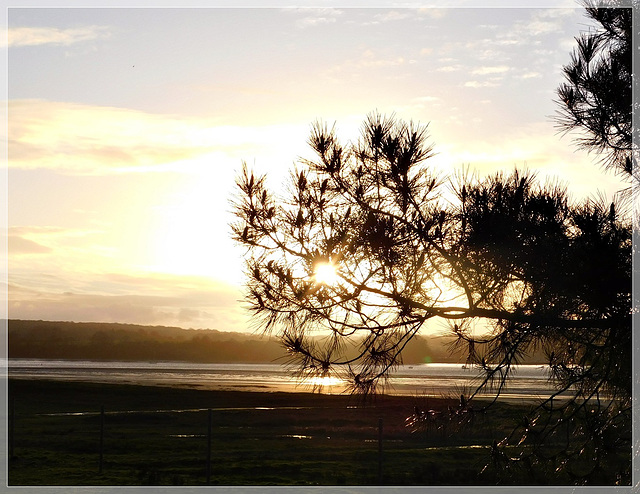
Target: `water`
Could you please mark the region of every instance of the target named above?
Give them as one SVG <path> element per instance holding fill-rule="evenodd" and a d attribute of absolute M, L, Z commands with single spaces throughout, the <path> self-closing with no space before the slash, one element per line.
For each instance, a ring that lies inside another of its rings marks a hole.
<path fill-rule="evenodd" d="M 90 382 L 185 387 L 197 389 L 294 392 L 311 391 L 315 385 L 321 385 L 324 393 L 341 393 L 345 391 L 345 382 L 337 377 L 311 382 L 300 382 L 293 378 L 290 370 L 279 364 L 264 364 L 220 363 L 211 364 L 179 362 L 56 360 L 30 359 L 10 359 L 5 367 L 10 377 L 24 379 L 42 379 Z M 385 392 L 398 395 L 427 396 L 459 396 L 462 392 L 467 395 L 477 381 L 477 370 L 457 364 L 422 364 L 401 366 L 391 375 Z M 539 365 L 519 365 L 502 397 L 513 399 L 532 399 L 549 394 L 550 389 L 545 368 Z"/>

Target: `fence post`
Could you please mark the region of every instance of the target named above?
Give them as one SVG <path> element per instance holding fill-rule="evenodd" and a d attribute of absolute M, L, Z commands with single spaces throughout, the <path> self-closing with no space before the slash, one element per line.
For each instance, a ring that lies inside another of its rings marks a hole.
<path fill-rule="evenodd" d="M 10 407 L 9 426 L 9 458 L 12 459 L 14 458 L 14 439 L 15 417 L 15 400 L 14 396 L 10 395 L 9 398 Z"/>
<path fill-rule="evenodd" d="M 99 474 L 103 474 L 103 458 L 104 436 L 104 416 L 105 414 L 104 407 L 102 404 L 100 414 L 100 429 L 99 452 Z"/>
<path fill-rule="evenodd" d="M 212 411 L 210 408 L 208 411 L 208 422 L 207 445 L 207 462 L 206 473 L 207 471 L 206 485 L 210 485 L 211 481 L 211 458 L 212 436 Z"/>
<path fill-rule="evenodd" d="M 381 416 L 378 421 L 378 484 L 382 486 L 383 474 L 383 419 Z"/>

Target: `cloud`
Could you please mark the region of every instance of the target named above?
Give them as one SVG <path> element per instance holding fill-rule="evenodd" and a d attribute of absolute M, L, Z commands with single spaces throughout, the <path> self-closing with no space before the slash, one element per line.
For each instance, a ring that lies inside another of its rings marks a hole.
<path fill-rule="evenodd" d="M 490 60 L 494 63 L 498 61 L 509 61 L 509 56 L 501 49 L 498 50 L 491 48 L 487 49 L 475 50 L 475 55 L 478 60 Z"/>
<path fill-rule="evenodd" d="M 406 61 L 404 57 L 400 56 L 388 58 L 378 56 L 376 53 L 371 50 L 365 50 L 360 61 L 355 63 L 357 68 L 382 67 L 396 66 L 403 65 Z"/>
<path fill-rule="evenodd" d="M 463 68 L 462 65 L 449 65 L 441 67 L 440 67 L 435 70 L 438 72 L 455 72 L 460 70 Z"/>
<path fill-rule="evenodd" d="M 296 27 L 300 29 L 312 28 L 321 25 L 335 23 L 343 14 L 343 10 L 332 8 L 296 8 L 292 9 L 285 9 L 285 12 L 292 13 L 296 15 L 303 15 L 295 21 Z"/>
<path fill-rule="evenodd" d="M 469 68 L 462 63 L 461 64 L 460 58 L 448 57 L 440 57 L 437 61 L 441 65 L 434 70 L 437 72 L 441 72 L 446 73 L 457 72 L 461 70 Z"/>
<path fill-rule="evenodd" d="M 375 10 L 381 12 L 371 16 L 367 13 L 365 17 L 366 20 L 361 20 L 359 24 L 365 26 L 376 26 L 393 22 L 419 20 L 423 18 L 438 20 L 446 17 L 446 9 L 430 8 L 403 8 L 397 9 L 385 7 Z M 336 10 L 334 9 L 316 9 L 321 12 L 317 19 L 322 19 L 326 17 L 323 13 L 328 10 Z M 333 15 L 328 18 L 334 20 L 339 16 Z M 338 11 L 338 15 L 342 15 L 344 11 Z M 316 10 L 314 9 L 302 9 L 305 10 Z"/>
<path fill-rule="evenodd" d="M 48 27 L 15 27 L 9 28 L 6 39 L 9 47 L 31 46 L 48 45 L 46 44 L 69 46 L 73 44 L 94 40 L 106 38 L 110 36 L 110 28 L 103 26 L 87 26 L 80 28 L 61 29 Z"/>
<path fill-rule="evenodd" d="M 8 245 L 8 251 L 11 256 L 25 254 L 29 255 L 34 254 L 50 253 L 52 249 L 48 247 L 22 237 L 14 235 L 10 235 L 7 237 Z"/>
<path fill-rule="evenodd" d="M 9 166 L 23 169 L 50 168 L 79 172 L 88 172 L 98 169 L 115 169 L 140 165 L 153 165 L 190 157 L 209 148 L 204 142 L 194 142 L 191 132 L 194 126 L 185 121 L 125 109 L 36 100 L 9 101 L 8 141 L 9 145 Z"/>
<path fill-rule="evenodd" d="M 417 11 L 419 15 L 427 17 L 433 19 L 437 20 L 442 19 L 447 16 L 448 8 L 442 8 L 430 7 L 428 8 L 419 8 Z"/>
<path fill-rule="evenodd" d="M 517 77 L 521 79 L 541 78 L 542 76 L 542 74 L 538 72 L 527 72 L 518 76 Z"/>
<path fill-rule="evenodd" d="M 474 81 L 469 81 L 464 84 L 464 87 L 478 88 L 487 87 L 495 87 L 499 86 L 498 82 L 497 82 L 493 80 L 479 81 L 473 80 Z"/>
<path fill-rule="evenodd" d="M 538 20 L 534 20 L 534 21 L 526 25 L 527 33 L 531 36 L 538 36 L 558 31 L 559 27 L 558 23 Z"/>
<path fill-rule="evenodd" d="M 525 43 L 525 41 L 516 37 L 508 38 L 510 37 L 502 37 L 504 38 L 499 38 L 494 41 L 494 43 L 498 46 L 502 46 L 521 45 Z"/>
<path fill-rule="evenodd" d="M 8 242 L 9 252 L 12 257 L 21 254 L 40 254 L 51 253 L 57 248 L 63 248 L 70 251 L 74 249 L 74 244 L 85 242 L 86 238 L 103 233 L 101 230 L 91 229 L 72 229 L 57 227 L 10 227 L 8 230 Z"/>
<path fill-rule="evenodd" d="M 327 72 L 328 77 L 334 80 L 338 80 L 344 82 L 345 78 L 354 77 L 364 77 L 369 78 L 369 74 L 362 74 L 366 71 L 374 71 L 378 69 L 396 68 L 414 63 L 402 56 L 387 56 L 379 54 L 370 49 L 366 49 L 360 54 L 359 58 L 346 60 L 338 65 L 331 67 Z M 401 74 L 392 70 L 386 70 L 379 76 L 386 79 L 401 77 Z"/>
<path fill-rule="evenodd" d="M 514 9 L 510 12 L 524 13 L 517 16 L 519 20 L 500 26 L 483 24 L 476 27 L 485 30 L 496 31 L 492 36 L 453 44 L 455 48 L 473 52 L 476 59 L 481 60 L 492 60 L 492 63 L 501 62 L 507 62 L 523 56 L 520 50 L 525 50 L 529 53 L 534 54 L 548 42 L 553 42 L 554 49 L 549 53 L 557 53 L 557 43 L 559 36 L 563 36 L 568 27 L 568 18 L 576 13 L 576 8 L 565 9 L 553 8 L 548 9 L 539 8 L 535 9 Z M 549 59 L 544 57 L 539 60 L 544 64 Z M 573 38 L 564 36 L 570 45 Z M 564 50 L 564 44 L 560 48 Z"/>
<path fill-rule="evenodd" d="M 250 127 L 222 126 L 211 120 L 148 113 L 121 108 L 41 100 L 10 100 L 8 106 L 8 141 L 9 167 L 24 169 L 51 169 L 68 174 L 98 174 L 156 170 L 183 171 L 193 164 L 188 161 L 196 160 L 212 162 L 212 153 L 220 163 L 225 156 L 244 156 L 274 145 L 273 134 L 288 132 L 280 126 Z"/>
<path fill-rule="evenodd" d="M 400 11 L 394 10 L 390 10 L 387 12 L 375 15 L 374 18 L 377 21 L 382 23 L 400 21 L 414 18 L 415 16 L 413 11 L 406 11 L 408 10 Z"/>
<path fill-rule="evenodd" d="M 8 280 L 13 284 L 31 289 L 34 293 L 43 292 L 81 292 L 89 290 L 95 293 L 109 293 L 105 285 L 96 285 L 93 279 L 102 279 L 104 269 L 122 268 L 127 265 L 118 258 L 125 247 L 108 241 L 108 235 L 81 230 L 31 227 L 9 228 L 8 241 L 9 253 L 8 264 Z"/>
<path fill-rule="evenodd" d="M 109 256 L 109 249 L 99 243 L 103 231 L 84 229 L 71 229 L 51 227 L 10 227 L 7 234 L 10 271 L 18 275 L 24 274 L 38 278 L 49 272 L 54 265 L 58 270 L 82 270 L 84 266 L 97 266 L 100 261 Z"/>
<path fill-rule="evenodd" d="M 486 66 L 477 68 L 472 71 L 472 74 L 479 75 L 496 74 L 501 73 L 505 73 L 511 69 L 507 66 L 501 65 L 503 66 Z"/>
<path fill-rule="evenodd" d="M 540 9 L 532 10 L 532 14 L 530 18 L 525 21 L 515 23 L 510 31 L 500 36 L 496 40 L 498 44 L 526 43 L 530 45 L 533 38 L 539 39 L 548 35 L 553 34 L 564 33 L 565 29 L 564 24 L 565 18 L 575 14 L 575 9 L 551 8 L 553 9 Z"/>
<path fill-rule="evenodd" d="M 202 278 L 153 275 L 130 275 L 108 274 L 95 281 L 97 285 L 111 283 L 116 279 L 120 285 L 120 291 L 111 293 L 60 287 L 40 287 L 27 285 L 9 280 L 8 305 L 9 317 L 23 319 L 68 320 L 90 322 L 113 322 L 163 325 L 238 331 L 250 330 L 250 321 L 240 302 L 241 293 L 238 287 Z"/>

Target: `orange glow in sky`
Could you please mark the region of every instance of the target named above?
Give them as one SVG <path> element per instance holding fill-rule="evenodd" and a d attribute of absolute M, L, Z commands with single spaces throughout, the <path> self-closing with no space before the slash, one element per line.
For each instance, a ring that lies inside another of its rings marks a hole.
<path fill-rule="evenodd" d="M 236 177 L 244 161 L 259 173 L 267 173 L 269 184 L 278 191 L 295 161 L 310 154 L 306 143 L 312 122 L 319 119 L 334 124 L 341 139 L 353 139 L 367 114 L 374 111 L 428 124 L 436 154 L 431 165 L 449 175 L 466 166 L 482 175 L 519 166 L 567 184 L 574 197 L 613 193 L 622 187 L 618 179 L 596 166 L 594 157 L 576 149 L 571 138 L 558 135 L 553 124 L 555 89 L 561 81 L 561 66 L 569 62 L 575 36 L 588 27 L 584 12 L 574 1 L 559 1 L 564 8 L 369 8 L 290 8 L 143 8 L 8 8 L 8 267 L 8 318 L 142 323 L 239 331 L 250 330 L 241 300 L 243 251 L 230 240 L 231 205 Z M 314 272 L 318 283 L 336 283 L 335 268 L 325 265 Z"/>

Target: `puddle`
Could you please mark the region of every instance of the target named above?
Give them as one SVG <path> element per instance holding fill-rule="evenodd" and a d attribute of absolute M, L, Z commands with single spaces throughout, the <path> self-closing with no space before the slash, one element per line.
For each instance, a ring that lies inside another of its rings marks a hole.
<path fill-rule="evenodd" d="M 471 449 L 488 449 L 492 446 L 482 445 L 463 445 L 461 446 L 451 446 L 431 447 L 425 448 L 425 451 L 433 451 L 440 450 L 438 451 L 447 450 Z"/>
<path fill-rule="evenodd" d="M 120 415 L 137 414 L 160 413 L 181 413 L 205 411 L 209 409 L 174 409 L 170 410 L 135 410 L 113 411 L 109 411 L 105 410 L 105 415 Z M 59 416 L 97 416 L 102 413 L 99 411 L 88 411 L 86 412 L 64 412 L 40 414 L 35 414 L 39 416 L 48 416 L 52 417 Z"/>
<path fill-rule="evenodd" d="M 264 411 L 287 410 L 304 410 L 321 408 L 325 407 L 221 407 L 219 408 L 205 408 L 183 409 L 146 410 L 105 411 L 105 415 L 117 415 L 155 413 L 179 413 L 200 412 L 209 410 L 216 411 L 246 411 L 257 410 Z M 84 412 L 63 412 L 40 414 L 36 414 L 39 416 L 93 416 L 100 415 L 101 411 L 88 411 Z"/>

